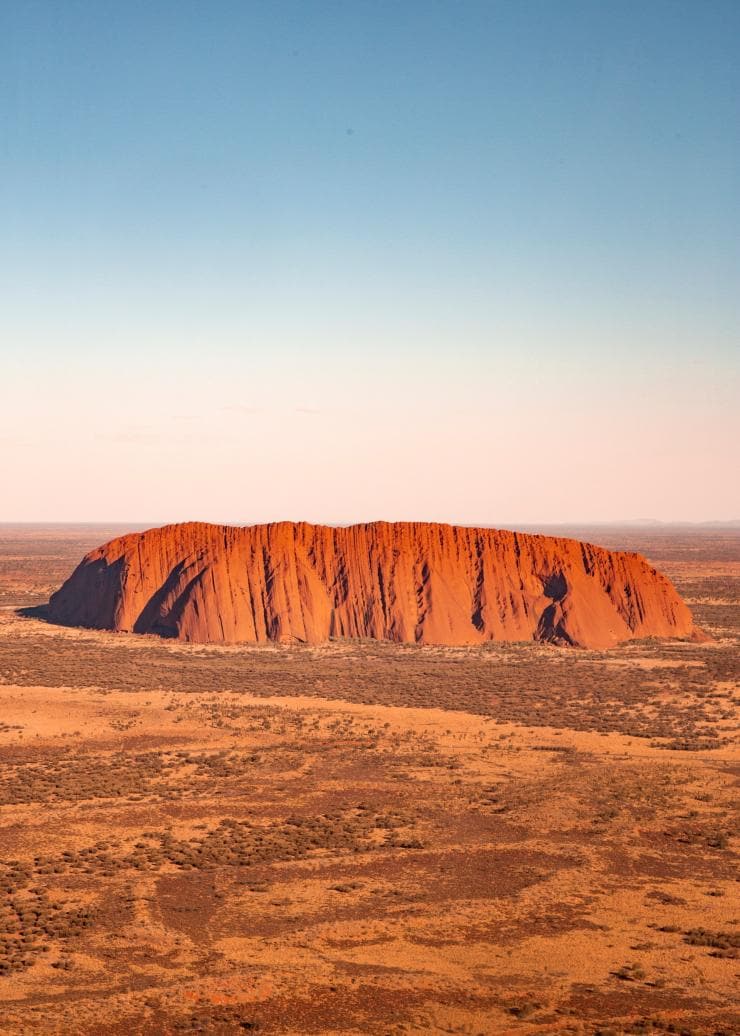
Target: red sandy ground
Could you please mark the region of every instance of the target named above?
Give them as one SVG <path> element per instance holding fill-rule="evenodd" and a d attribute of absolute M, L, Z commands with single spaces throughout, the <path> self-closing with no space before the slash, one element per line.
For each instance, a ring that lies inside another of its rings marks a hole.
<path fill-rule="evenodd" d="M 601 654 L 527 644 L 443 649 L 338 642 L 323 648 L 197 647 L 149 637 L 58 628 L 13 607 L 42 600 L 63 568 L 101 538 L 99 530 L 70 537 L 38 531 L 0 544 L 0 617 L 0 991 L 3 1033 L 474 1033 L 731 1033 L 739 1029 L 734 1004 L 740 907 L 737 879 L 738 552 L 724 541 L 658 544 L 664 566 L 715 638 L 714 644 L 636 642 Z"/>

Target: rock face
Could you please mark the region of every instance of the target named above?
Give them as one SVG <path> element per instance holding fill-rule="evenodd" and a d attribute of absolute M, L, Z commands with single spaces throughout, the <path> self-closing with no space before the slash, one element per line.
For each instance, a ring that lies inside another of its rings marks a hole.
<path fill-rule="evenodd" d="M 287 522 L 241 528 L 195 523 L 174 525 L 120 537 L 88 554 L 49 603 L 49 618 L 62 624 L 152 634 L 193 642 L 248 643 L 319 643 L 331 638 L 364 638 L 443 645 L 471 645 L 491 641 L 542 641 L 600 649 L 637 637 L 686 637 L 694 632 L 691 614 L 670 582 L 638 554 L 617 552 L 569 539 L 427 523 L 373 523 L 339 528 Z"/>

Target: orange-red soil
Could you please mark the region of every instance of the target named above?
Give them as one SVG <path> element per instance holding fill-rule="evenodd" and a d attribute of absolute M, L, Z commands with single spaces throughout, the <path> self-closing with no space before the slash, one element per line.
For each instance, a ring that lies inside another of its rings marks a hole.
<path fill-rule="evenodd" d="M 578 651 L 535 642 L 438 647 L 351 640 L 321 645 L 209 645 L 50 624 L 39 606 L 81 556 L 116 530 L 0 529 L 0 1032 L 5 1036 L 177 1036 L 184 1033 L 340 1036 L 456 1033 L 471 1036 L 728 1036 L 739 1031 L 736 1003 L 740 913 L 738 890 L 738 706 L 740 702 L 740 534 L 611 533 L 610 545 L 637 548 L 668 573 L 714 640 L 634 640 L 608 650 Z"/>

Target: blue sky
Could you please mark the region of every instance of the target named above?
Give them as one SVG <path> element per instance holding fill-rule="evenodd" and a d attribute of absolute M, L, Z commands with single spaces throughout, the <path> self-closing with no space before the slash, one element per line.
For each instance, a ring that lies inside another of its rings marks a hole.
<path fill-rule="evenodd" d="M 0 419 L 1 519 L 217 520 L 427 518 L 487 523 L 630 518 L 719 518 L 740 516 L 735 444 L 738 440 L 740 5 L 720 2 L 256 3 L 29 2 L 0 4 L 0 281 L 2 285 Z"/>

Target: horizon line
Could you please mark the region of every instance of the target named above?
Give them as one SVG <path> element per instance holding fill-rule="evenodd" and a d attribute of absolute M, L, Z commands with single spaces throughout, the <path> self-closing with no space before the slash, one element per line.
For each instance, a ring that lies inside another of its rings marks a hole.
<path fill-rule="evenodd" d="M 630 527 L 634 528 L 689 527 L 740 528 L 740 518 L 691 520 L 687 519 L 586 519 L 497 522 L 444 521 L 424 518 L 403 519 L 376 518 L 343 522 L 329 521 L 310 521 L 306 519 L 277 518 L 266 521 L 215 521 L 196 518 L 187 518 L 178 520 L 153 520 L 149 521 L 110 519 L 0 519 L 0 528 L 24 526 L 47 527 L 57 526 L 98 528 L 120 526 L 142 529 L 160 528 L 166 526 L 193 523 L 239 527 L 288 523 L 344 527 L 379 523 L 396 524 L 433 524 L 477 528 L 506 529 L 540 527 Z"/>

